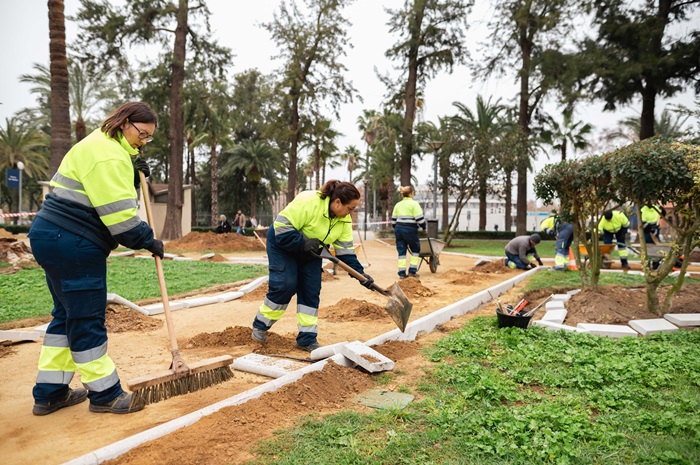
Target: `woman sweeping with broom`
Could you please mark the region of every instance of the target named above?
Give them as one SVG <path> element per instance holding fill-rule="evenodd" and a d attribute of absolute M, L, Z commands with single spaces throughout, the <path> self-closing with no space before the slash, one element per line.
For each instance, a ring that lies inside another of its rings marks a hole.
<path fill-rule="evenodd" d="M 54 192 L 48 195 L 30 230 L 29 237 L 33 254 L 46 273 L 47 285 L 54 302 L 53 319 L 47 329 L 38 363 L 39 373 L 33 390 L 35 415 L 45 415 L 89 399 L 90 412 L 124 414 L 142 410 L 141 402 L 132 402 L 132 395 L 122 389 L 115 365 L 107 353 L 107 334 L 105 324 L 106 288 L 106 260 L 111 250 L 120 244 L 133 249 L 146 249 L 162 259 L 164 252 L 163 242 L 155 239 L 152 229 L 138 217 L 133 158 L 144 145 L 152 140 L 157 124 L 156 115 L 146 103 L 130 102 L 122 105 L 103 122 L 101 126 L 67 152 L 50 184 Z M 85 388 L 70 389 L 69 384 L 77 368 Z M 143 161 L 135 165 L 147 176 L 151 173 Z"/>

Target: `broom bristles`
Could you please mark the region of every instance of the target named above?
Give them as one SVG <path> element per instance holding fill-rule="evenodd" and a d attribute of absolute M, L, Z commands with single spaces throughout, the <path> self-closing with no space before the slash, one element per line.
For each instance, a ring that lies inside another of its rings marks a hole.
<path fill-rule="evenodd" d="M 229 366 L 225 366 L 188 375 L 175 380 L 171 380 L 145 387 L 141 389 L 137 389 L 132 392 L 133 398 L 132 402 L 138 402 L 144 405 L 155 403 L 173 397 L 197 391 L 218 384 L 222 383 L 234 377 L 233 372 Z"/>

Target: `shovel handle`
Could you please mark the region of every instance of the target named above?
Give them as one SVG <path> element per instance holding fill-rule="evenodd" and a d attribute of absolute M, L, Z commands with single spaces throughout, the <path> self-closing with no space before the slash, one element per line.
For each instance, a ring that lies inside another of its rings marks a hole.
<path fill-rule="evenodd" d="M 340 267 L 362 283 L 364 283 L 368 280 L 363 275 L 355 270 L 354 269 L 331 254 L 329 250 L 325 247 L 323 247 L 320 253 L 315 255 L 321 258 L 324 258 L 329 260 Z M 370 287 L 370 288 L 386 296 L 390 296 L 392 294 L 390 292 L 380 287 L 374 282 Z"/>

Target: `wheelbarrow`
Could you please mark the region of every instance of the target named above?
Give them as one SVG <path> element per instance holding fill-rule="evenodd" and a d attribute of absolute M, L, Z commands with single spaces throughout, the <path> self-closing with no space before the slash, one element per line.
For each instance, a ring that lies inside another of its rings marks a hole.
<path fill-rule="evenodd" d="M 428 237 L 419 239 L 420 243 L 420 251 L 418 256 L 421 260 L 418 265 L 418 270 L 424 261 L 427 263 L 431 272 L 435 273 L 439 264 L 439 256 L 446 243 L 437 239 L 432 239 Z"/>
<path fill-rule="evenodd" d="M 616 246 L 616 244 L 599 244 L 602 256 L 602 262 L 601 267 L 604 269 L 610 269 L 612 265 L 613 261 L 611 255 L 612 251 Z M 584 244 L 579 244 L 579 252 L 585 269 L 587 267 L 587 263 L 589 259 L 588 252 Z"/>
<path fill-rule="evenodd" d="M 663 260 L 665 260 L 670 253 L 671 245 L 665 245 L 647 244 L 647 258 L 649 266 L 655 271 Z M 627 249 L 641 258 L 641 247 L 630 245 L 626 245 Z M 676 270 L 681 268 L 684 257 L 682 255 L 674 265 L 673 269 Z"/>

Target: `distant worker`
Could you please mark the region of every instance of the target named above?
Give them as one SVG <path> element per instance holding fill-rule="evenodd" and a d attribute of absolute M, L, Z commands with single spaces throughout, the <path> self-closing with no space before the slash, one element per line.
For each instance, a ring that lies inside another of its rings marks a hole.
<path fill-rule="evenodd" d="M 540 228 L 545 234 L 556 237 L 555 254 L 555 262 L 554 271 L 565 271 L 568 269 L 569 257 L 568 252 L 573 240 L 573 224 L 562 221 L 556 210 L 552 210 L 551 215 L 541 222 Z"/>
<path fill-rule="evenodd" d="M 267 232 L 266 248 L 269 262 L 268 292 L 253 322 L 252 339 L 263 343 L 267 342 L 267 332 L 282 316 L 292 298 L 296 293 L 298 335 L 296 339 L 297 348 L 310 352 L 320 347 L 317 340 L 318 326 L 318 314 L 322 277 L 322 260 L 318 255 L 322 246 L 332 244 L 337 258 L 364 276 L 365 280 L 361 284 L 370 290 L 374 280 L 364 270 L 356 256 L 353 244 L 352 221 L 351 214 L 359 203 L 360 193 L 352 183 L 330 180 L 323 185 L 319 191 L 302 191 L 280 212 Z"/>
<path fill-rule="evenodd" d="M 655 244 L 659 242 L 658 238 L 660 229 L 660 218 L 666 216 L 666 212 L 664 208 L 658 205 L 653 205 L 650 203 L 645 204 L 647 205 L 642 206 L 640 210 L 644 234 L 646 243 L 653 243 Z"/>
<path fill-rule="evenodd" d="M 509 242 L 505 247 L 505 252 L 507 257 L 505 260 L 505 265 L 512 269 L 528 269 L 535 268 L 537 265 L 530 261 L 529 256 L 533 256 L 542 267 L 543 264 L 537 252 L 536 245 L 540 243 L 542 238 L 536 233 L 529 236 L 525 235 L 516 237 Z"/>
<path fill-rule="evenodd" d="M 218 224 L 216 230 L 217 233 L 227 233 L 231 232 L 232 228 L 225 215 L 221 214 L 223 215 L 220 215 Z"/>
<path fill-rule="evenodd" d="M 401 279 L 408 277 L 419 277 L 417 272 L 420 261 L 420 241 L 418 235 L 418 226 L 426 231 L 427 223 L 424 217 L 422 209 L 419 203 L 413 199 L 415 192 L 413 187 L 409 185 L 400 187 L 400 192 L 403 196 L 402 200 L 395 205 L 392 215 L 392 226 L 394 230 L 398 255 L 398 274 Z M 408 276 L 406 273 L 406 257 L 408 248 L 411 252 L 411 255 Z"/>
<path fill-rule="evenodd" d="M 108 341 L 105 319 L 107 292 L 107 256 L 120 244 L 133 249 L 146 249 L 163 259 L 164 244 L 155 238 L 151 227 L 138 216 L 137 194 L 134 184 L 134 169 L 151 172 L 146 164 L 134 165 L 134 158 L 146 144 L 152 141 L 158 118 L 150 106 L 142 102 L 130 102 L 119 106 L 96 130 L 76 144 L 66 153 L 50 183 L 53 192 L 47 195 L 28 235 L 34 257 L 45 272 L 48 288 L 53 300 L 52 320 L 47 327 L 38 362 L 39 371 L 33 391 L 34 400 L 33 415 L 45 415 L 89 399 L 89 412 L 126 414 L 143 409 L 143 403 L 132 401 L 132 394 L 123 391 L 114 362 L 107 353 Z M 68 387 L 77 369 L 85 389 Z"/>
<path fill-rule="evenodd" d="M 621 211 L 615 210 L 605 212 L 599 223 L 598 228 L 602 234 L 604 244 L 612 244 L 616 241 L 622 269 L 630 269 L 627 258 L 628 254 L 625 244 L 626 235 L 630 225 L 629 218 Z"/>

